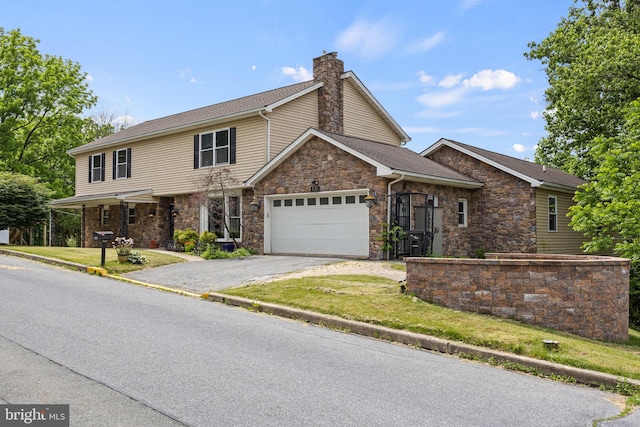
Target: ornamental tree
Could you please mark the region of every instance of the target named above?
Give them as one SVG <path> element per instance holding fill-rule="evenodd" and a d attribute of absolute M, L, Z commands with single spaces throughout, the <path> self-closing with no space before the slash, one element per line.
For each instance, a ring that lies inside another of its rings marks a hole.
<path fill-rule="evenodd" d="M 20 174 L 16 174 L 8 172 L 0 172 L 0 229 L 5 229 L 10 227 L 23 228 L 34 226 L 40 223 L 46 219 L 48 215 L 48 203 L 52 192 L 43 184 L 34 178 Z"/>

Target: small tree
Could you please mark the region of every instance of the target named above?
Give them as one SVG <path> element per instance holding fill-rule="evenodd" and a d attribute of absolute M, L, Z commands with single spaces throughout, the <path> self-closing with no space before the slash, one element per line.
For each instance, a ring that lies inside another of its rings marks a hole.
<path fill-rule="evenodd" d="M 215 223 L 220 224 L 222 229 L 226 230 L 227 234 L 230 236 L 236 247 L 240 247 L 237 240 L 237 233 L 241 235 L 240 204 L 240 197 L 231 196 L 231 190 L 239 186 L 240 182 L 232 173 L 228 168 L 214 168 L 209 169 L 207 173 L 194 181 L 194 184 L 197 190 L 192 197 L 192 201 L 200 206 L 204 206 L 207 210 L 209 218 L 213 219 Z M 230 214 L 236 212 L 238 216 Z M 216 233 L 219 238 L 221 233 Z"/>
<path fill-rule="evenodd" d="M 25 175 L 6 172 L 0 172 L 0 229 L 5 229 L 10 227 L 21 228 L 32 227 L 47 219 L 48 214 L 48 205 L 52 192 L 45 185 L 40 183 L 34 178 Z"/>

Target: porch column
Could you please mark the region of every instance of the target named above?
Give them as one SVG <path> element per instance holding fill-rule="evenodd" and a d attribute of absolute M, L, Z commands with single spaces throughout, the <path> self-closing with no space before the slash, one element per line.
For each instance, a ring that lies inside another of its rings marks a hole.
<path fill-rule="evenodd" d="M 51 247 L 56 246 L 55 241 L 55 235 L 57 215 L 57 212 L 52 209 L 50 209 L 49 214 L 50 212 L 49 231 L 49 246 Z"/>
<path fill-rule="evenodd" d="M 127 237 L 128 239 L 128 204 L 124 202 L 120 202 L 120 236 L 123 237 Z"/>
<path fill-rule="evenodd" d="M 84 248 L 85 246 L 86 221 L 86 207 L 83 203 L 81 210 L 81 224 L 80 243 L 80 247 Z"/>

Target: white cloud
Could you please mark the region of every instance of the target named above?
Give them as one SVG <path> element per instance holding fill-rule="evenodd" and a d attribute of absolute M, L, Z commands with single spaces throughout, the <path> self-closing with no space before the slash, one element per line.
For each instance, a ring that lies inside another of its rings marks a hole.
<path fill-rule="evenodd" d="M 392 49 L 396 43 L 399 35 L 399 32 L 395 25 L 387 19 L 371 22 L 362 19 L 358 19 L 348 28 L 338 35 L 336 42 L 339 51 L 351 52 L 356 53 L 365 58 L 370 59 L 381 57 Z"/>
<path fill-rule="evenodd" d="M 425 73 L 424 71 L 419 71 L 417 74 L 421 83 L 427 84 L 432 82 L 434 79 L 434 77 Z"/>
<path fill-rule="evenodd" d="M 469 87 L 480 88 L 485 91 L 493 89 L 501 89 L 505 90 L 514 87 L 520 80 L 514 73 L 503 70 L 495 70 L 486 69 L 477 73 L 469 79 L 464 80 L 462 83 L 465 87 Z"/>
<path fill-rule="evenodd" d="M 181 69 L 180 69 L 178 73 L 180 78 L 184 78 L 188 75 L 191 74 L 191 70 L 189 67 L 185 67 Z"/>
<path fill-rule="evenodd" d="M 85 77 L 85 80 L 89 82 L 90 82 L 94 81 L 94 79 L 92 75 L 87 73 Z"/>
<path fill-rule="evenodd" d="M 408 46 L 406 50 L 411 53 L 416 52 L 426 52 L 432 49 L 440 44 L 444 40 L 446 33 L 442 31 L 440 31 L 429 37 L 422 40 L 416 42 Z"/>
<path fill-rule="evenodd" d="M 526 151 L 526 147 L 524 145 L 520 144 L 514 144 L 512 147 L 514 151 L 519 152 L 517 153 L 522 153 Z"/>
<path fill-rule="evenodd" d="M 256 65 L 252 65 L 251 68 L 251 70 L 256 70 L 257 68 L 257 66 Z"/>
<path fill-rule="evenodd" d="M 113 119 L 114 124 L 118 126 L 123 126 L 130 127 L 139 124 L 139 120 L 132 116 L 128 115 L 122 115 Z"/>
<path fill-rule="evenodd" d="M 539 118 L 540 117 L 540 113 L 535 111 L 533 112 L 531 112 L 530 115 L 531 119 L 533 119 L 534 120 Z"/>
<path fill-rule="evenodd" d="M 438 83 L 438 86 L 441 87 L 450 88 L 455 86 L 459 84 L 462 80 L 463 74 L 458 74 L 456 75 L 449 75 L 447 76 Z"/>
<path fill-rule="evenodd" d="M 296 68 L 290 67 L 282 67 L 281 70 L 283 74 L 292 78 L 296 82 L 301 82 L 310 80 L 314 79 L 312 73 L 303 66 L 297 66 Z"/>
<path fill-rule="evenodd" d="M 190 81 L 190 83 L 194 84 L 198 84 L 200 82 L 197 79 L 193 78 L 191 78 Z"/>
<path fill-rule="evenodd" d="M 466 92 L 464 88 L 458 88 L 445 92 L 431 93 L 427 93 L 420 95 L 417 99 L 420 103 L 432 108 L 443 107 L 454 104 L 458 103 L 462 98 L 465 92 Z"/>

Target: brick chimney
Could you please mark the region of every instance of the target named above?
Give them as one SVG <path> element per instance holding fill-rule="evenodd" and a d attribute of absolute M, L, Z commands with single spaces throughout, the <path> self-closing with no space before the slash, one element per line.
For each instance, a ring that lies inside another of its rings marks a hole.
<path fill-rule="evenodd" d="M 343 82 L 341 76 L 344 72 L 344 65 L 343 61 L 337 58 L 337 52 L 323 54 L 323 55 L 313 59 L 313 69 L 314 81 L 323 83 L 323 87 L 319 89 L 318 96 L 318 124 L 320 129 L 325 131 L 343 134 L 344 130 Z"/>

